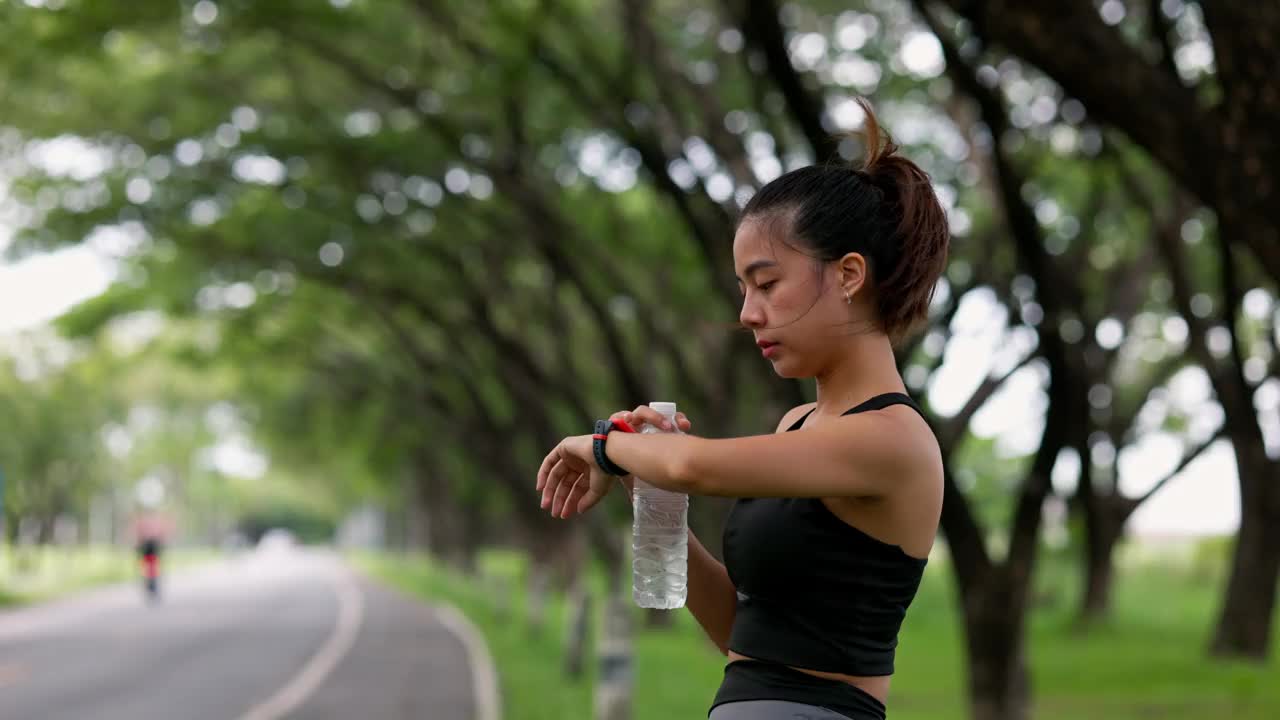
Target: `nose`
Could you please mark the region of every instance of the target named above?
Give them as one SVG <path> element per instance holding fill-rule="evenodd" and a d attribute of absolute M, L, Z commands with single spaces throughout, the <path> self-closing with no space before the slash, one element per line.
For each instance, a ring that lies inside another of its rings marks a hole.
<path fill-rule="evenodd" d="M 765 315 L 759 304 L 755 302 L 749 296 L 744 299 L 740 314 L 740 323 L 745 327 L 751 329 L 758 329 L 765 326 Z"/>

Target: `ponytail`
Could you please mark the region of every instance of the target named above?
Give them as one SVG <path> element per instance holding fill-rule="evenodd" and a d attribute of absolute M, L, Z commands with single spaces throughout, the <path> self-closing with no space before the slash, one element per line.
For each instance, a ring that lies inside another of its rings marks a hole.
<path fill-rule="evenodd" d="M 882 273 L 876 280 L 880 315 L 886 333 L 895 340 L 904 337 L 927 318 L 938 280 L 946 265 L 950 233 L 948 221 L 927 174 L 914 162 L 899 153 L 899 147 L 880 126 L 869 104 L 864 99 L 857 99 L 865 113 L 865 136 L 866 152 L 862 170 L 883 196 L 880 213 L 890 229 L 889 246 L 895 251 L 887 254 L 895 260 L 890 268 L 875 268 Z"/>

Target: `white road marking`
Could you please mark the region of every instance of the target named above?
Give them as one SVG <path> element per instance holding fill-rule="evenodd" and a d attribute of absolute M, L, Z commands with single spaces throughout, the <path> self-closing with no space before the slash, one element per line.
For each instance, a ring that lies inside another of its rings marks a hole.
<path fill-rule="evenodd" d="M 298 673 L 286 685 L 265 701 L 250 709 L 238 720 L 277 720 L 294 711 L 315 691 L 351 648 L 357 636 L 364 614 L 364 596 L 347 571 L 341 571 L 335 588 L 339 603 L 339 611 L 333 631 L 325 643 Z"/>
<path fill-rule="evenodd" d="M 501 717 L 500 700 L 496 670 L 486 644 L 481 635 L 471 622 L 454 607 L 443 604 L 435 604 L 435 611 L 440 622 L 461 640 L 467 651 L 476 704 L 476 720 L 497 720 Z"/>

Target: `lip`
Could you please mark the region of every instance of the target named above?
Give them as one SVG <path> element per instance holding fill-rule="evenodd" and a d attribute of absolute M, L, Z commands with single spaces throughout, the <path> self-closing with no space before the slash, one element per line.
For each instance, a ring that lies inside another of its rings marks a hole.
<path fill-rule="evenodd" d="M 758 347 L 760 347 L 765 358 L 771 358 L 777 351 L 779 344 L 775 342 L 761 340 L 757 342 Z"/>

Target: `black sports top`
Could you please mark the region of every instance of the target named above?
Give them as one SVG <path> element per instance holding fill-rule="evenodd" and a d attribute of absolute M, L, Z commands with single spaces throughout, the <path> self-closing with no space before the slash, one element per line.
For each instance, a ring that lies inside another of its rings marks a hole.
<path fill-rule="evenodd" d="M 737 590 L 736 612 L 728 645 L 729 649 L 751 658 L 813 670 L 861 676 L 892 675 L 899 628 L 916 593 L 927 561 L 907 555 L 900 547 L 877 540 L 833 515 L 820 498 L 741 498 L 734 503 L 726 522 L 723 541 L 726 568 Z M 921 410 L 909 396 L 897 392 L 873 397 L 844 413 L 851 414 L 902 404 Z M 787 430 L 799 430 L 808 413 Z"/>

